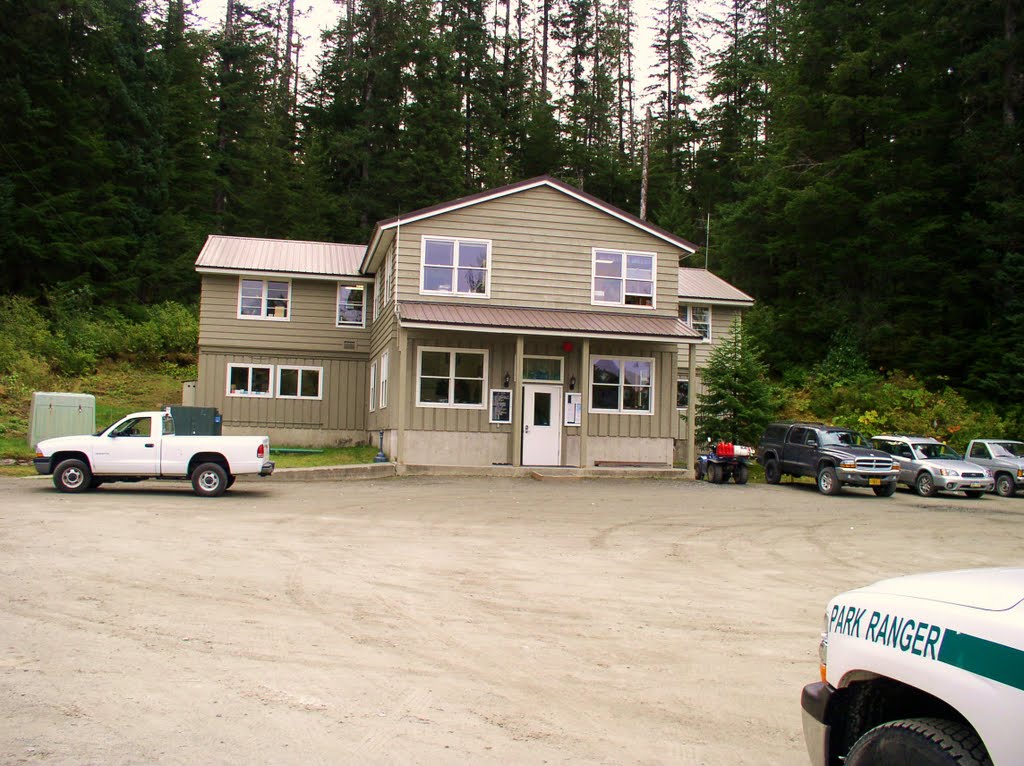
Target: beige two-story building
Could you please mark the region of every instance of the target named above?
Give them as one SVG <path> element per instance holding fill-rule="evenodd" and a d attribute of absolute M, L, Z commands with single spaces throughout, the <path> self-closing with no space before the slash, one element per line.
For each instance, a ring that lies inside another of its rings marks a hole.
<path fill-rule="evenodd" d="M 679 263 L 697 249 L 691 243 L 550 177 L 540 177 L 378 222 L 367 246 L 210 236 L 196 263 L 202 278 L 198 404 L 220 408 L 226 432 L 268 432 L 277 443 L 316 445 L 373 441 L 381 431 L 389 459 L 404 464 L 587 466 L 620 463 L 672 464 L 677 440 L 693 441 L 679 411 L 692 411 L 703 352 L 752 299 L 702 269 L 681 269 Z"/>

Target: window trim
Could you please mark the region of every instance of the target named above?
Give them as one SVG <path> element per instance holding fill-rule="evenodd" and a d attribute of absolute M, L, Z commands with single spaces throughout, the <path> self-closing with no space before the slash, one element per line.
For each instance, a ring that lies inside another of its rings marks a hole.
<path fill-rule="evenodd" d="M 711 304 L 700 304 L 680 303 L 680 314 L 685 308 L 685 317 L 680 317 L 686 324 L 696 331 L 699 331 L 693 322 L 693 309 L 707 309 L 707 336 L 702 335 L 701 343 L 711 343 L 713 324 L 713 312 Z"/>
<path fill-rule="evenodd" d="M 366 284 L 350 282 L 338 282 L 337 286 L 335 307 L 336 313 L 336 327 L 341 328 L 366 328 L 366 321 L 367 307 L 366 302 L 368 290 Z M 342 288 L 355 289 L 361 290 L 363 294 L 363 299 L 361 316 L 361 320 L 358 324 L 353 322 L 344 322 L 340 321 L 340 292 Z"/>
<path fill-rule="evenodd" d="M 228 362 L 226 369 L 226 396 L 237 398 L 250 398 L 267 399 L 274 398 L 275 365 L 269 364 Z M 267 393 L 235 392 L 231 391 L 231 373 L 233 368 L 242 368 L 250 370 L 248 378 L 250 386 L 252 382 L 252 370 L 256 368 L 268 369 L 268 389 Z"/>
<path fill-rule="evenodd" d="M 236 318 L 244 320 L 287 322 L 291 320 L 292 314 L 292 303 L 293 288 L 291 278 L 284 277 L 280 278 L 256 277 L 240 274 L 238 283 L 236 313 Z M 288 288 L 286 316 L 278 317 L 266 315 L 269 286 L 270 281 L 287 284 Z M 261 282 L 263 286 L 261 296 L 261 314 L 255 315 L 242 313 L 242 289 L 244 281 Z"/>
<path fill-rule="evenodd" d="M 611 247 L 592 247 L 591 277 L 591 305 L 604 306 L 616 306 L 645 311 L 657 309 L 657 293 L 658 275 L 657 252 L 635 251 Z M 651 305 L 642 305 L 626 303 L 626 261 L 629 256 L 644 256 L 652 258 L 651 299 Z M 621 282 L 622 292 L 622 297 L 620 301 L 610 301 L 598 299 L 596 293 L 596 284 L 598 277 L 596 272 L 598 252 L 606 252 L 620 254 L 623 260 L 623 274 L 618 277 L 600 277 L 604 279 L 617 279 Z"/>
<path fill-rule="evenodd" d="M 277 365 L 275 380 L 277 394 L 275 397 L 281 399 L 315 401 L 322 400 L 323 396 L 323 367 L 304 365 Z M 306 371 L 316 371 L 318 376 L 318 390 L 316 396 L 304 396 L 301 394 L 302 388 L 302 373 Z M 299 373 L 297 377 L 296 385 L 297 395 L 289 395 L 281 394 L 281 373 L 286 370 L 294 370 Z"/>
<path fill-rule="evenodd" d="M 379 408 L 383 410 L 388 406 L 388 392 L 389 370 L 389 351 L 386 350 L 381 353 L 379 368 L 380 373 L 379 382 Z"/>
<path fill-rule="evenodd" d="M 375 412 L 376 408 L 375 396 L 376 394 L 376 381 L 377 363 L 375 361 L 370 363 L 369 374 L 369 412 Z"/>
<path fill-rule="evenodd" d="M 451 409 L 478 410 L 486 409 L 488 405 L 487 394 L 488 389 L 489 353 L 488 349 L 422 346 L 417 349 L 417 361 L 415 382 L 416 390 L 416 407 Z M 456 353 L 478 354 L 483 356 L 483 377 L 481 381 L 481 404 L 458 404 L 453 402 L 455 377 L 454 373 L 455 357 Z M 449 365 L 449 403 L 421 402 L 422 360 L 424 352 L 446 352 L 451 354 Z"/>
<path fill-rule="evenodd" d="M 623 356 L 607 354 L 593 354 L 590 359 L 590 370 L 588 376 L 589 393 L 588 402 L 588 412 L 595 414 L 624 415 L 653 416 L 655 411 L 656 383 L 656 363 L 654 357 L 643 357 Z M 647 411 L 639 410 L 627 410 L 622 408 L 623 390 L 626 384 L 623 375 L 618 384 L 618 409 L 595 408 L 593 392 L 595 363 L 600 360 L 613 360 L 621 363 L 630 362 L 650 362 L 650 407 Z"/>
<path fill-rule="evenodd" d="M 423 234 L 421 238 L 421 246 L 419 270 L 419 294 L 424 295 L 433 295 L 448 296 L 477 299 L 490 299 L 491 276 L 493 261 L 493 253 L 492 240 L 479 238 Z M 453 264 L 451 268 L 453 272 L 452 291 L 434 290 L 425 289 L 426 247 L 428 240 L 433 241 L 451 242 L 453 246 Z M 459 267 L 458 258 L 461 243 L 485 245 L 487 253 L 487 261 L 484 293 L 458 291 L 458 271 Z"/>
<path fill-rule="evenodd" d="M 683 376 L 681 377 L 677 375 L 676 402 L 676 408 L 677 412 L 688 412 L 688 404 L 680 406 L 678 403 L 678 384 L 683 383 L 689 384 L 688 376 Z"/>
<path fill-rule="evenodd" d="M 564 383 L 565 361 L 563 356 L 556 356 L 533 354 L 523 355 L 523 365 L 522 378 L 523 382 L 542 383 L 560 384 Z M 536 359 L 557 360 L 559 363 L 559 378 L 556 380 L 552 379 L 526 378 L 526 359 Z"/>

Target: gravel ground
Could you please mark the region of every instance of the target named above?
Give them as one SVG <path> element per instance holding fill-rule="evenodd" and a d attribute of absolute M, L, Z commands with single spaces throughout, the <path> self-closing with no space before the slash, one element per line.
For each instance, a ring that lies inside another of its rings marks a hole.
<path fill-rule="evenodd" d="M 824 605 L 834 593 L 888 576 L 949 568 L 1024 564 L 1024 499 L 919 498 L 902 490 L 888 500 L 859 489 L 824 498 L 811 485 L 741 486 L 672 481 L 409 478 L 367 482 L 241 482 L 222 499 L 196 499 L 183 482 L 112 485 L 84 495 L 61 495 L 44 479 L 0 479 L 0 649 L 0 763 L 94 764 L 806 764 L 798 703 L 801 686 L 817 677 L 816 644 Z"/>

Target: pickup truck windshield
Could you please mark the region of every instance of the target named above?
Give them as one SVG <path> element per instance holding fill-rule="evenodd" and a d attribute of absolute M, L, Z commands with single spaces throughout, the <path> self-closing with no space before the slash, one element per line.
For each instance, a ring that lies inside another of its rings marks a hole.
<path fill-rule="evenodd" d="M 822 446 L 830 445 L 835 446 L 848 446 L 871 447 L 870 442 L 860 434 L 856 432 L 848 430 L 829 430 L 822 433 Z"/>
<path fill-rule="evenodd" d="M 1004 442 L 991 444 L 994 457 L 1024 457 L 1024 443 L 1020 442 Z"/>
<path fill-rule="evenodd" d="M 944 444 L 928 443 L 916 443 L 911 446 L 926 459 L 947 460 L 958 460 L 962 459 L 960 454 L 959 454 Z"/>

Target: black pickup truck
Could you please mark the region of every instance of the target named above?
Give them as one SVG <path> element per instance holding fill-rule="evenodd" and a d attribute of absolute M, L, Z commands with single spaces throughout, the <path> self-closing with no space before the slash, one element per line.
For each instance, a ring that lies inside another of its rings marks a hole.
<path fill-rule="evenodd" d="M 773 423 L 765 429 L 758 450 L 758 459 L 764 467 L 766 483 L 778 484 L 784 475 L 814 477 L 820 492 L 827 495 L 838 494 L 843 485 L 871 487 L 877 496 L 890 497 L 895 491 L 899 474 L 899 466 L 889 454 L 871 447 L 867 439 L 851 429 L 816 423 Z"/>

